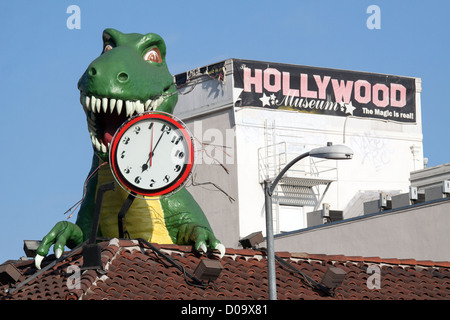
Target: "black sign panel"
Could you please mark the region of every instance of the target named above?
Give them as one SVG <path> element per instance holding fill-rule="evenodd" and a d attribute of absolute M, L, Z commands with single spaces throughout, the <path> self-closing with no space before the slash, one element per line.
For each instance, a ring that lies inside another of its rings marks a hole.
<path fill-rule="evenodd" d="M 402 122 L 416 122 L 415 91 L 415 78 L 340 70 L 244 60 L 233 59 L 234 87 L 242 89 L 239 106 L 243 107 L 247 106 L 286 110 L 347 117 L 351 116 L 367 118 L 374 118 Z"/>

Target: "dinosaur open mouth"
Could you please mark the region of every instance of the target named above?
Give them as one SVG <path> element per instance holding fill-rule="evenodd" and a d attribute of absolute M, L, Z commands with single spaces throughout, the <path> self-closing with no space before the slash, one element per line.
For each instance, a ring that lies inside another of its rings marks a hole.
<path fill-rule="evenodd" d="M 145 101 L 135 100 L 126 100 L 103 97 L 99 97 L 91 95 L 87 95 L 81 91 L 80 100 L 87 117 L 88 128 L 93 146 L 99 153 L 107 153 L 112 139 L 118 128 L 129 118 L 137 114 L 154 110 L 163 103 L 167 96 L 161 95 L 154 99 L 149 99 Z"/>

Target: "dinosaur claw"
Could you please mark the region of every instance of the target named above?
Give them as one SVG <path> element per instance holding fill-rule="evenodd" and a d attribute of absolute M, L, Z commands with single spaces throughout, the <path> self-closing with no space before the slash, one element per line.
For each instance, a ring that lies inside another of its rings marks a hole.
<path fill-rule="evenodd" d="M 200 250 L 204 252 L 205 253 L 207 252 L 207 248 L 205 243 L 203 241 L 199 246 L 198 250 L 200 251 Z"/>
<path fill-rule="evenodd" d="M 35 265 L 38 270 L 42 269 L 41 268 L 41 263 L 44 258 L 45 257 L 38 254 L 36 254 L 35 259 Z"/>
<path fill-rule="evenodd" d="M 59 259 L 61 256 L 63 251 L 62 250 L 58 248 L 59 249 L 55 249 L 55 255 L 56 259 Z"/>
<path fill-rule="evenodd" d="M 215 249 L 219 251 L 220 253 L 220 258 L 222 258 L 224 256 L 225 252 L 225 246 L 223 244 L 219 243 L 215 246 Z"/>

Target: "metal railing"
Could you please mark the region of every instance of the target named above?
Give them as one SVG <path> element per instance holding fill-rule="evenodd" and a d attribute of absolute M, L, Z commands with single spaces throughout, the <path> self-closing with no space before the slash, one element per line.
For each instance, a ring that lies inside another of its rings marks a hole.
<path fill-rule="evenodd" d="M 266 146 L 258 149 L 259 182 L 262 183 L 266 180 L 271 180 L 279 174 L 286 164 L 300 154 L 317 146 L 310 145 L 312 146 L 289 144 L 289 150 L 286 142 L 281 142 L 276 144 Z M 336 160 L 316 159 L 309 157 L 295 164 L 285 175 L 286 178 L 317 178 L 335 180 L 337 176 L 337 169 Z"/>

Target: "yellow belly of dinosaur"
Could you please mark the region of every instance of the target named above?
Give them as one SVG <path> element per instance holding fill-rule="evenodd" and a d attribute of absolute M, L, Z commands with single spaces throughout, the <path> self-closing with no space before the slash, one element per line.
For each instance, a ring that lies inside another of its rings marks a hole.
<path fill-rule="evenodd" d="M 169 244 L 173 243 L 170 237 L 165 224 L 164 213 L 159 200 L 160 199 L 147 197 L 145 201 L 136 197 L 126 214 L 126 230 L 129 234 L 131 238 L 143 238 L 150 242 L 164 244 Z M 121 208 L 129 194 L 117 183 L 112 175 L 109 165 L 101 167 L 98 173 L 98 186 L 111 182 L 115 182 L 115 191 L 109 191 L 104 193 L 103 198 L 99 226 L 103 237 L 119 237 L 118 224 L 118 214 Z"/>

